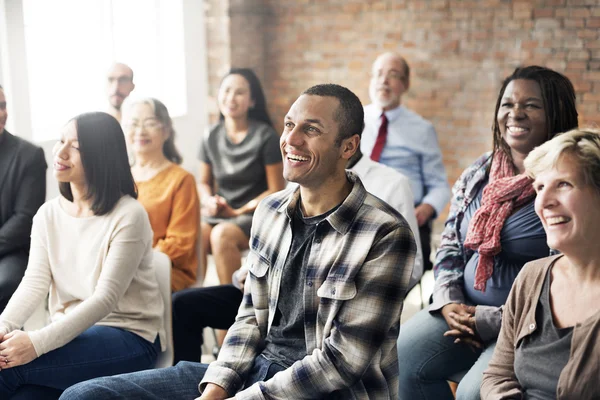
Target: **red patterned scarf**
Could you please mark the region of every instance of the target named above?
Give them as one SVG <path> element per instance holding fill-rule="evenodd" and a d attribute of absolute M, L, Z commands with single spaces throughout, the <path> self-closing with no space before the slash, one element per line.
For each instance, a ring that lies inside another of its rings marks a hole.
<path fill-rule="evenodd" d="M 506 219 L 512 214 L 513 210 L 528 202 L 536 195 L 532 185 L 532 179 L 523 174 L 514 175 L 512 163 L 506 154 L 501 151 L 496 151 L 491 166 L 489 183 L 484 189 L 480 208 L 476 212 L 469 224 L 467 236 L 463 246 L 479 252 L 478 264 L 476 268 L 474 289 L 485 292 L 486 283 L 493 273 L 494 261 L 494 256 L 501 252 L 500 234 Z"/>

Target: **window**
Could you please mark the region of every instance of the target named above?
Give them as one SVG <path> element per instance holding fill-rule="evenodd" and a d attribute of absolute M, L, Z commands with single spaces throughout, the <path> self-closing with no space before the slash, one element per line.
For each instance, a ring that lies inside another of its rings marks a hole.
<path fill-rule="evenodd" d="M 127 63 L 134 71 L 134 81 L 137 87 L 131 95 L 136 97 L 149 96 L 161 99 L 174 117 L 187 114 L 186 81 L 182 0 L 23 0 L 24 27 L 28 69 L 33 140 L 42 141 L 56 138 L 60 133 L 60 129 L 69 119 L 82 112 L 107 109 L 108 103 L 105 91 L 107 70 L 114 61 Z"/>

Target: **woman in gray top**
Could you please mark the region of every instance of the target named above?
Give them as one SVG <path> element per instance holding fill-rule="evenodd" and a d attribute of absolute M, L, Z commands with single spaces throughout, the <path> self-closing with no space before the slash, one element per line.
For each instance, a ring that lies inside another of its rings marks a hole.
<path fill-rule="evenodd" d="M 205 271 L 208 251 L 213 254 L 219 279 L 221 284 L 228 284 L 232 282 L 232 273 L 241 267 L 241 251 L 247 249 L 253 212 L 260 201 L 268 195 L 284 188 L 281 153 L 279 147 L 279 138 L 272 125 L 267 111 L 265 98 L 259 80 L 251 69 L 243 68 L 233 68 L 222 80 L 218 95 L 218 104 L 220 111 L 220 122 L 212 128 L 204 139 L 200 151 L 199 188 L 202 218 L 201 230 L 202 250 L 200 262 Z"/>

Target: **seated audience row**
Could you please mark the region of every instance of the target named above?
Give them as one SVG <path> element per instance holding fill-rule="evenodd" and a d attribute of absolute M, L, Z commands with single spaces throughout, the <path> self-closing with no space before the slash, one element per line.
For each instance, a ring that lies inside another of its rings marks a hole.
<path fill-rule="evenodd" d="M 174 367 L 93 380 L 72 387 L 63 394 L 63 399 L 107 399 L 118 393 L 130 398 L 190 399 L 198 396 L 198 379 L 203 399 L 248 398 L 397 398 L 398 360 L 395 351 L 403 300 L 410 280 L 416 249 L 413 233 L 405 219 L 388 204 L 368 193 L 358 177 L 345 166 L 357 151 L 364 122 L 363 109 L 359 99 L 346 88 L 330 84 L 314 86 L 304 92 L 292 106 L 285 119 L 285 128 L 281 138 L 284 178 L 299 185 L 266 197 L 258 206 L 254 216 L 245 292 L 235 323 L 230 329 L 218 359 L 209 366 L 183 361 Z"/>
<path fill-rule="evenodd" d="M 86 113 L 69 121 L 55 150 L 54 168 L 62 196 L 43 205 L 33 219 L 31 254 L 25 277 L 0 317 L 0 391 L 14 398 L 57 398 L 66 387 L 62 399 L 145 398 L 203 399 L 248 398 L 454 398 L 446 381 L 463 372 L 456 398 L 541 398 L 568 395 L 587 400 L 600 395 L 591 382 L 598 371 L 597 329 L 599 290 L 593 241 L 600 190 L 600 137 L 596 131 L 566 131 L 578 127 L 574 88 L 566 76 L 539 66 L 518 68 L 504 81 L 497 100 L 493 128 L 493 149 L 466 169 L 454 186 L 454 197 L 435 263 L 436 281 L 432 305 L 399 328 L 400 313 L 406 291 L 420 277 L 417 223 L 421 228 L 439 212 L 443 195 L 422 186 L 415 206 L 406 177 L 365 158 L 360 151 L 363 130 L 371 159 L 387 159 L 393 166 L 398 133 L 410 121 L 428 131 L 427 124 L 400 106 L 401 95 L 408 87 L 408 65 L 399 55 L 387 53 L 375 60 L 371 85 L 373 104 L 364 110 L 355 94 L 338 85 L 318 85 L 306 90 L 290 108 L 279 144 L 270 124 L 258 78 L 248 69 L 234 69 L 224 78 L 218 95 L 222 121 L 205 137 L 201 151 L 202 245 L 214 254 L 222 281 L 235 269 L 237 286 L 189 289 L 173 295 L 175 354 L 178 365 L 168 369 L 134 372 L 151 367 L 164 344 L 162 305 L 151 260 L 152 247 L 167 253 L 173 262 L 173 291 L 183 289 L 195 281 L 199 205 L 193 177 L 175 164 L 182 161 L 174 146 L 174 131 L 166 107 L 154 98 L 134 102 L 124 116 L 127 137 L 135 159 L 130 171 L 121 127 L 105 113 Z M 231 327 L 217 361 L 208 366 L 199 363 L 202 326 Z M 26 333 L 18 330 L 48 292 L 52 322 L 40 330 Z M 376 114 L 382 118 L 376 138 L 363 123 Z M 408 166 L 408 174 L 441 175 L 423 167 L 419 172 Z M 240 269 L 241 250 L 250 246 L 246 267 Z M 148 212 L 136 202 L 135 178 L 140 188 L 140 200 Z M 296 184 L 282 192 L 283 178 Z M 547 258 L 550 247 L 564 254 Z M 399 193 L 390 190 L 394 178 Z"/>

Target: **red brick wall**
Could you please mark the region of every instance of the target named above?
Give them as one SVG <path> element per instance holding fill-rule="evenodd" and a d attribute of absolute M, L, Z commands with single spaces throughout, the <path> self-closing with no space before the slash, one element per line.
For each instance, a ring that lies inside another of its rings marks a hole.
<path fill-rule="evenodd" d="M 578 97 L 578 107 L 583 125 L 600 122 L 600 0 L 484 0 L 478 1 L 442 0 L 252 0 L 243 7 L 243 0 L 230 0 L 235 6 L 230 13 L 239 23 L 231 24 L 231 47 L 237 67 L 247 60 L 249 65 L 257 68 L 266 91 L 271 114 L 279 131 L 282 125 L 283 116 L 301 91 L 314 84 L 328 82 L 340 83 L 357 93 L 364 103 L 368 104 L 368 78 L 372 62 L 379 53 L 391 50 L 401 52 L 411 65 L 411 87 L 403 100 L 406 105 L 431 120 L 436 127 L 450 181 L 454 181 L 463 169 L 479 155 L 491 147 L 491 127 L 495 102 L 502 79 L 518 65 L 527 64 L 545 65 L 564 73 L 574 82 Z M 248 24 L 243 23 L 246 13 Z"/>

